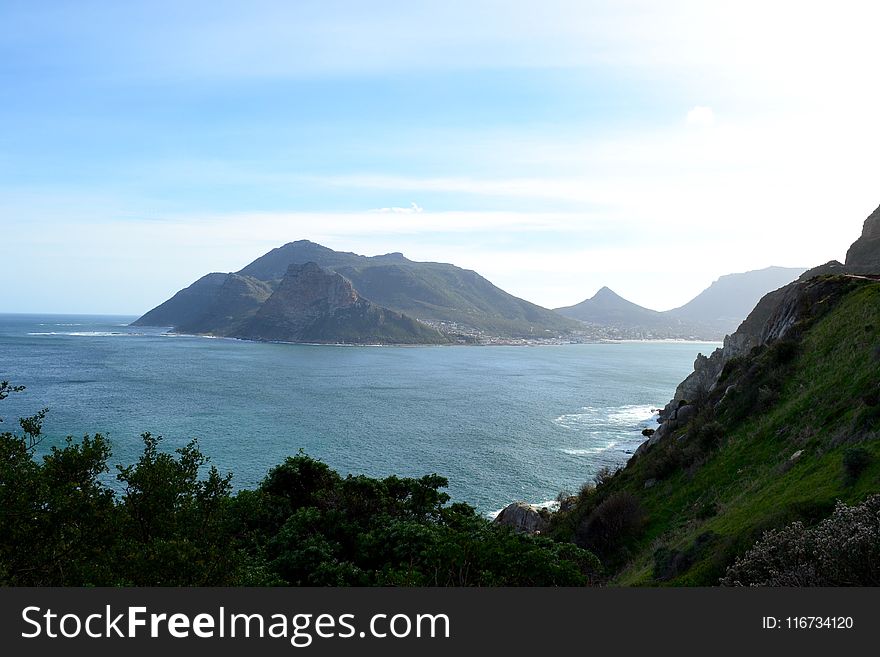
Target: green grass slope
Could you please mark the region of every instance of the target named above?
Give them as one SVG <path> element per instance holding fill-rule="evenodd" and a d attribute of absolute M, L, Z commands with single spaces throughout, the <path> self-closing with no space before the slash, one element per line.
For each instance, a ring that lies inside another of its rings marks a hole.
<path fill-rule="evenodd" d="M 603 477 L 598 486 L 585 489 L 567 512 L 558 513 L 552 529 L 554 536 L 591 546 L 602 555 L 613 585 L 716 585 L 736 556 L 744 554 L 765 531 L 799 520 L 812 525 L 830 514 L 837 499 L 854 504 L 880 489 L 880 282 L 840 277 L 834 282 L 835 292 L 814 305 L 808 316 L 784 339 L 727 363 L 719 384 L 687 426 L 680 428 L 613 476 Z M 597 517 L 610 527 L 607 508 L 620 509 L 616 533 L 596 534 Z"/>

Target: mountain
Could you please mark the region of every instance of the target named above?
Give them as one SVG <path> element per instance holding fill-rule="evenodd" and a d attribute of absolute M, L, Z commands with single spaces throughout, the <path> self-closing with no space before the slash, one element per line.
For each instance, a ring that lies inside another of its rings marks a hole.
<path fill-rule="evenodd" d="M 721 339 L 718 330 L 714 327 L 642 307 L 625 299 L 607 287 L 603 287 L 592 297 L 575 305 L 555 309 L 558 313 L 589 325 L 594 332 L 602 328 L 611 329 L 605 337 L 634 338 L 673 338 L 686 339 L 691 338 L 711 340 Z"/>
<path fill-rule="evenodd" d="M 663 313 L 690 322 L 718 328 L 723 334 L 732 333 L 764 295 L 793 281 L 804 272 L 805 268 L 768 267 L 764 269 L 726 275 L 713 282 L 709 287 L 683 306 Z"/>
<path fill-rule="evenodd" d="M 462 331 L 466 333 L 516 337 L 543 337 L 568 333 L 581 327 L 551 311 L 508 294 L 475 272 L 444 263 L 414 262 L 397 253 L 368 257 L 351 253 L 338 252 L 304 240 L 287 244 L 268 253 L 241 270 L 240 274 L 253 276 L 266 281 L 276 280 L 288 265 L 312 261 L 349 279 L 359 293 L 378 304 L 450 331 Z"/>
<path fill-rule="evenodd" d="M 805 269 L 769 267 L 765 269 L 722 276 L 684 306 L 664 312 L 648 309 L 628 301 L 604 286 L 591 298 L 574 305 L 555 309 L 558 313 L 593 326 L 614 328 L 623 337 L 687 338 L 720 340 L 726 335 L 733 332 L 762 296 L 796 279 Z"/>
<path fill-rule="evenodd" d="M 322 268 L 314 262 L 301 265 L 291 265 L 275 290 L 251 317 L 234 329 L 234 335 L 248 339 L 293 342 L 328 343 L 417 343 L 421 344 L 442 343 L 449 341 L 436 330 L 408 317 L 377 305 L 359 296 L 349 281 L 337 273 Z"/>
<path fill-rule="evenodd" d="M 561 314 L 585 322 L 602 325 L 626 325 L 631 326 L 657 323 L 662 317 L 661 313 L 642 307 L 623 298 L 607 287 L 602 287 L 594 296 L 573 306 L 554 309 Z"/>
<path fill-rule="evenodd" d="M 228 274 L 208 274 L 138 319 L 136 325 L 171 326 L 182 332 L 221 335 L 254 335 L 247 322 L 261 313 L 262 307 L 284 282 L 291 266 L 312 263 L 347 280 L 359 297 L 372 303 L 375 309 L 381 308 L 441 331 L 456 341 L 478 341 L 493 338 L 543 338 L 570 335 L 582 329 L 582 325 L 546 309 L 508 294 L 475 272 L 449 264 L 412 261 L 397 253 L 369 257 L 347 252 L 339 252 L 303 239 L 273 249 L 236 273 Z"/>
<path fill-rule="evenodd" d="M 877 211 L 866 220 L 862 235 L 850 249 L 845 266 L 833 261 L 802 274 L 799 279 L 765 295 L 736 330 L 710 356 L 697 356 L 693 372 L 677 387 L 673 399 L 661 410 L 658 424 L 623 469 L 598 475 L 596 485 L 565 501 L 545 533 L 558 540 L 570 540 L 599 554 L 614 585 L 771 585 L 780 586 L 877 585 L 876 562 L 880 555 L 880 516 L 877 511 L 880 486 L 880 243 Z"/>

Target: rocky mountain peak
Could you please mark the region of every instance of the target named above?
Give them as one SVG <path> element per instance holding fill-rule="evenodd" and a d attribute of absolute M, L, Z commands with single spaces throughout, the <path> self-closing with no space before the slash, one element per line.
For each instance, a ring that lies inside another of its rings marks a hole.
<path fill-rule="evenodd" d="M 880 206 L 864 221 L 862 234 L 851 246 L 847 253 L 845 263 L 847 271 L 858 274 L 880 274 Z"/>
<path fill-rule="evenodd" d="M 349 281 L 338 273 L 325 270 L 313 261 L 302 264 L 294 264 L 290 265 L 276 293 L 285 300 L 286 307 L 293 310 L 311 308 L 319 304 L 324 311 L 352 305 L 358 301 L 359 297 Z"/>
<path fill-rule="evenodd" d="M 862 237 L 865 238 L 872 239 L 880 237 L 880 206 L 878 206 L 868 218 L 864 221 Z"/>
<path fill-rule="evenodd" d="M 603 299 L 601 298 L 613 299 L 622 298 L 607 286 L 603 286 L 603 287 L 599 289 L 593 297 L 593 299 Z"/>

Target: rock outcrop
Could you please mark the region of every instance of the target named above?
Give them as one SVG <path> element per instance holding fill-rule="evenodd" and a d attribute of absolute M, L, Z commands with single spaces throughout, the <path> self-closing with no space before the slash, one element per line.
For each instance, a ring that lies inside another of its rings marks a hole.
<path fill-rule="evenodd" d="M 848 272 L 855 274 L 880 274 L 880 206 L 864 222 L 862 235 L 853 243 L 847 253 L 845 265 Z"/>
<path fill-rule="evenodd" d="M 546 530 L 549 525 L 548 511 L 547 511 L 521 501 L 512 503 L 503 509 L 495 519 L 496 523 L 508 526 L 519 532 L 531 534 L 538 534 Z"/>
<path fill-rule="evenodd" d="M 309 332 L 309 327 L 323 317 L 354 305 L 360 299 L 349 282 L 338 274 L 326 271 L 312 261 L 302 265 L 290 265 L 279 286 L 262 306 L 241 333 L 242 337 L 257 338 L 266 340 L 297 341 Z"/>

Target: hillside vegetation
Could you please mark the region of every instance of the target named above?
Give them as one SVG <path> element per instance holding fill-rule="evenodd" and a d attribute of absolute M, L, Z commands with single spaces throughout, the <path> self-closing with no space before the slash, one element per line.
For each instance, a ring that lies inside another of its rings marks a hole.
<path fill-rule="evenodd" d="M 593 554 L 569 544 L 519 534 L 485 519 L 466 503 L 448 504 L 445 478 L 434 474 L 418 478 L 341 476 L 325 464 L 300 453 L 271 469 L 257 489 L 231 493 L 231 477 L 210 466 L 195 441 L 171 454 L 161 449 L 161 439 L 144 433 L 144 451 L 136 463 L 117 469 L 115 487 L 108 485 L 110 443 L 100 434 L 53 448 L 41 458 L 35 457 L 44 411 L 20 421 L 20 431 L 0 432 L 0 586 L 125 586 L 410 585 L 414 586 L 589 585 L 597 580 L 599 564 Z M 0 400 L 23 389 L 1 382 Z"/>
<path fill-rule="evenodd" d="M 702 397 L 679 402 L 689 408 L 689 420 L 616 473 L 603 473 L 594 487 L 588 486 L 553 519 L 552 535 L 559 540 L 569 540 L 596 551 L 610 571 L 612 585 L 717 585 L 737 556 L 745 554 L 766 532 L 800 520 L 804 531 L 831 515 L 837 501 L 858 504 L 880 489 L 880 282 L 839 275 L 814 281 L 799 318 L 783 338 L 728 361 L 715 388 Z"/>

